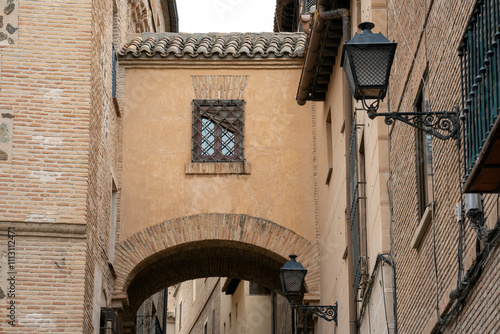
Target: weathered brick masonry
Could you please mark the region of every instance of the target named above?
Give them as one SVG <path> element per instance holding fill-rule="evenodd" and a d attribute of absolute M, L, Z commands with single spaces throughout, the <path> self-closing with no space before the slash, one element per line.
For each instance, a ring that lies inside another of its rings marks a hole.
<path fill-rule="evenodd" d="M 95 0 L 92 5 L 92 37 L 90 45 L 90 65 L 91 77 L 90 88 L 89 157 L 89 170 L 87 204 L 87 243 L 85 289 L 84 333 L 94 333 L 100 307 L 111 307 L 111 298 L 113 277 L 108 265 L 111 261 L 110 256 L 110 234 L 116 231 L 110 231 L 113 181 L 119 191 L 118 166 L 119 114 L 112 98 L 112 46 L 120 41 L 119 37 L 126 31 L 126 19 L 122 16 L 128 4 L 123 1 Z M 100 283 L 102 291 L 97 291 L 95 285 Z M 115 14 L 113 9 L 114 5 L 121 10 Z M 114 31 L 117 39 L 113 40 Z"/>
<path fill-rule="evenodd" d="M 11 288 L 5 289 L 4 283 L 8 278 L 12 277 L 10 273 L 6 275 L 6 270 L 0 270 L 2 278 L 2 291 L 0 319 L 0 333 L 82 333 L 83 313 L 83 295 L 84 287 L 82 283 L 84 279 L 85 248 L 84 227 L 79 225 L 73 227 L 63 226 L 40 229 L 32 223 L 16 223 L 15 273 L 15 288 L 12 292 Z M 15 301 L 15 326 L 11 326 L 8 322 L 12 320 L 6 302 Z M 0 232 L 2 252 L 7 248 L 7 233 Z M 5 255 L 1 260 L 2 269 L 6 267 Z M 16 297 L 6 298 L 10 293 L 14 293 Z"/>
<path fill-rule="evenodd" d="M 16 289 L 15 298 L 0 297 L 0 333 L 81 333 L 83 324 L 83 290 L 85 251 L 85 233 L 89 138 L 88 129 L 90 102 L 89 86 L 90 82 L 90 45 L 91 1 L 58 1 L 0 1 L 3 15 L 6 7 L 14 6 L 15 10 L 9 15 L 18 15 L 15 43 L 0 47 L 0 123 L 8 124 L 8 133 L 4 134 L 6 153 L 0 160 L 0 211 L 2 270 L 6 268 L 7 240 L 7 227 L 16 229 Z M 15 326 L 8 325 L 6 304 L 12 301 L 16 303 Z M 6 292 L 6 274 L 3 270 L 1 288 Z"/>
<path fill-rule="evenodd" d="M 117 275 L 114 291 L 116 297 L 127 294 L 129 303 L 125 316 L 130 320 L 145 298 L 167 286 L 197 277 L 226 276 L 252 280 L 279 290 L 278 275 L 270 277 L 269 273 L 277 271 L 290 252 L 296 252 L 302 254 L 304 266 L 309 270 L 306 281 L 309 294 L 308 298 L 317 298 L 319 283 L 317 259 L 318 255 L 316 246 L 292 231 L 266 220 L 244 215 L 214 214 L 202 214 L 163 222 L 134 235 L 117 246 L 115 267 Z"/>
<path fill-rule="evenodd" d="M 419 222 L 415 154 L 415 129 L 401 123 L 396 123 L 391 134 L 391 165 L 392 177 L 394 240 L 397 269 L 398 328 L 401 333 L 429 333 L 437 324 L 436 308 L 439 307 L 440 316 L 444 316 L 451 305 L 449 294 L 456 285 L 458 266 L 458 225 L 453 211 L 460 199 L 460 190 L 458 155 L 456 141 L 451 140 L 444 142 L 433 138 L 433 198 L 435 202 L 433 221 L 427 231 L 419 248 L 413 249 L 411 243 Z M 388 20 L 388 39 L 398 41 L 398 49 L 392 73 L 390 103 L 391 111 L 413 111 L 427 70 L 431 111 L 452 110 L 453 106 L 461 101 L 459 57 L 456 52 L 475 1 L 459 1 L 389 1 Z M 464 308 L 459 317 L 448 325 L 448 330 L 454 333 L 493 333 L 497 330 L 500 305 L 500 294 L 498 262 L 499 252 L 498 247 L 490 253 L 480 279 L 465 301 Z M 469 269 L 476 257 L 475 234 L 468 223 L 465 224 L 463 253 L 465 271 Z M 488 228 L 493 228 L 498 219 L 498 195 L 487 195 L 484 200 Z"/>
<path fill-rule="evenodd" d="M 13 115 L 12 154 L 8 162 L 0 162 L 1 175 L 0 180 L 0 212 L 2 220 L 59 223 L 85 223 L 86 204 L 88 149 L 88 128 L 90 97 L 89 91 L 90 77 L 90 44 L 91 1 L 67 1 L 54 6 L 53 1 L 16 1 L 19 11 L 19 44 L 1 49 L 2 59 L 0 108 L 2 116 Z"/>
<path fill-rule="evenodd" d="M 12 15 L 19 15 L 15 43 L 0 47 L 0 100 L 1 124 L 6 123 L 7 128 L 1 148 L 5 154 L 0 155 L 0 221 L 3 239 L 9 226 L 16 227 L 16 258 L 18 274 L 16 301 L 16 327 L 6 327 L 5 307 L 0 314 L 0 327 L 5 332 L 40 333 L 94 333 L 92 321 L 94 269 L 99 267 L 104 276 L 102 285 L 106 301 L 96 306 L 110 306 L 111 276 L 108 266 L 109 234 L 112 176 L 117 176 L 118 123 L 111 95 L 113 1 L 0 1 L 1 9 L 12 4 L 16 7 Z M 114 20 L 124 26 L 116 29 L 122 36 L 126 30 L 126 18 Z M 2 239 L 2 255 L 7 250 Z M 7 298 L 2 297 L 1 302 L 3 306 Z"/>

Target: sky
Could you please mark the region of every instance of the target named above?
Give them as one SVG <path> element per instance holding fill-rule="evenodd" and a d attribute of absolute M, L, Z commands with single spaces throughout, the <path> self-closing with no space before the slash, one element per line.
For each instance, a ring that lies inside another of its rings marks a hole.
<path fill-rule="evenodd" d="M 212 32 L 269 32 L 273 31 L 274 24 L 273 24 L 276 0 L 176 0 L 179 19 L 179 31 L 191 33 L 197 32 L 201 33 Z"/>

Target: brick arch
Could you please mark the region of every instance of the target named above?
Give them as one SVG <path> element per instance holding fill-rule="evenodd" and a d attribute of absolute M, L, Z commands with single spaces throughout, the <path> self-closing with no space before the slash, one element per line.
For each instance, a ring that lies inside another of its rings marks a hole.
<path fill-rule="evenodd" d="M 298 260 L 309 270 L 306 278 L 307 294 L 312 297 L 319 295 L 319 256 L 315 245 L 292 231 L 268 220 L 245 215 L 225 214 L 200 214 L 197 215 L 172 219 L 140 231 L 118 245 L 116 249 L 114 267 L 117 275 L 114 286 L 114 300 L 126 299 L 125 317 L 131 319 L 142 302 L 152 294 L 168 286 L 187 280 L 210 276 L 233 277 L 253 281 L 279 292 L 279 268 L 288 260 L 288 255 L 293 253 L 298 255 Z"/>

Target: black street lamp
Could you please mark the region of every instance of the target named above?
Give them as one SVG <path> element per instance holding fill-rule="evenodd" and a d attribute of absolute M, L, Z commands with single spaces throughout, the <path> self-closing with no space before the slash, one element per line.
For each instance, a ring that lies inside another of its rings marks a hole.
<path fill-rule="evenodd" d="M 421 112 L 403 112 L 377 113 L 380 102 L 386 96 L 389 80 L 391 67 L 394 59 L 397 43 L 391 42 L 380 33 L 374 34 L 371 30 L 376 26 L 370 22 L 363 22 L 357 27 L 363 31 L 355 36 L 343 46 L 341 63 L 354 99 L 362 101 L 363 109 L 367 111 L 368 117 L 373 119 L 379 116 L 385 116 L 385 124 L 392 125 L 396 119 L 417 128 L 440 139 L 446 140 L 452 138 L 457 138 L 458 128 L 458 106 L 452 111 L 433 112 L 429 111 Z M 369 105 L 365 100 L 376 100 Z"/>
<path fill-rule="evenodd" d="M 303 287 L 304 282 L 307 271 L 300 263 L 295 260 L 296 255 L 292 254 L 289 261 L 280 269 L 280 278 L 282 286 L 283 291 L 290 302 L 296 302 L 302 293 Z"/>
<path fill-rule="evenodd" d="M 322 318 L 328 321 L 334 321 L 337 325 L 337 304 L 330 306 L 321 306 L 317 305 L 313 306 L 309 305 L 296 305 L 303 293 L 304 282 L 307 271 L 300 263 L 295 260 L 296 255 L 292 254 L 289 261 L 280 269 L 280 278 L 283 291 L 290 303 L 292 308 L 292 334 L 294 330 L 295 323 L 293 309 L 306 310 L 313 313 Z"/>
<path fill-rule="evenodd" d="M 362 22 L 358 27 L 363 31 L 359 34 L 356 34 L 343 48 L 341 61 L 341 65 L 344 69 L 345 74 L 353 96 L 357 100 L 362 100 L 363 106 L 370 110 L 377 111 L 379 102 L 385 98 L 389 81 L 390 71 L 393 61 L 397 45 L 397 43 L 391 42 L 384 36 L 381 33 L 373 34 L 371 30 L 376 26 L 370 22 Z M 377 100 L 368 107 L 365 99 L 375 99 Z"/>

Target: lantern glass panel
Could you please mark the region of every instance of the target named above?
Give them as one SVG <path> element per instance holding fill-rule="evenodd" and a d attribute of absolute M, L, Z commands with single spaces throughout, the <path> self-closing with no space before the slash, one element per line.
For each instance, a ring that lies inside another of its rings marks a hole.
<path fill-rule="evenodd" d="M 282 283 L 285 294 L 293 295 L 297 295 L 301 293 L 304 281 L 305 276 L 307 272 L 305 269 L 304 271 L 298 270 L 282 270 Z"/>
<path fill-rule="evenodd" d="M 351 49 L 352 58 L 358 81 L 358 85 L 362 89 L 365 87 L 383 87 L 387 86 L 387 80 L 390 70 L 390 66 L 392 62 L 392 53 L 394 48 L 391 46 L 378 46 L 376 47 L 356 47 Z"/>
<path fill-rule="evenodd" d="M 353 75 L 350 58 L 349 51 L 345 50 L 347 51 L 347 55 L 344 59 L 343 68 L 352 94 L 356 96 L 356 82 Z M 346 46 L 343 47 L 346 48 Z"/>

